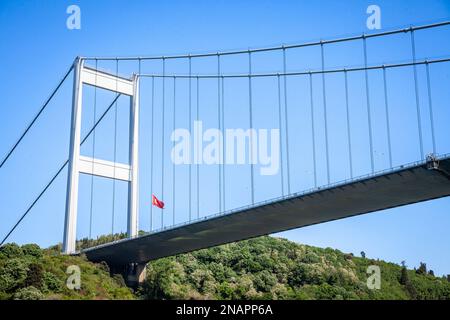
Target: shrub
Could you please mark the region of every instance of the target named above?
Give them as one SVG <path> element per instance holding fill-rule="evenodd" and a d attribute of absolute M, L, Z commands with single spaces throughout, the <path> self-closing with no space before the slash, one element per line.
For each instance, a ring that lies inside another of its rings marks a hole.
<path fill-rule="evenodd" d="M 23 255 L 23 252 L 21 248 L 15 243 L 10 243 L 0 247 L 0 257 L 3 257 L 9 259 L 19 257 Z"/>
<path fill-rule="evenodd" d="M 32 256 L 36 258 L 41 258 L 42 256 L 42 251 L 38 245 L 36 244 L 26 244 L 21 247 L 22 251 L 24 255 Z"/>
<path fill-rule="evenodd" d="M 21 286 L 25 280 L 27 276 L 28 268 L 27 263 L 21 259 L 17 258 L 12 258 L 14 259 L 7 260 L 3 267 L 0 270 L 0 291 L 9 291 L 13 289 Z"/>
<path fill-rule="evenodd" d="M 16 300 L 38 300 L 43 299 L 43 295 L 40 290 L 32 286 L 31 286 L 24 288 L 20 289 L 14 294 L 13 299 Z"/>
<path fill-rule="evenodd" d="M 110 269 L 108 265 L 105 261 L 101 261 L 98 265 L 99 268 L 104 271 L 108 273 L 110 273 Z"/>
<path fill-rule="evenodd" d="M 115 274 L 112 276 L 114 280 L 119 286 L 124 287 L 126 286 L 126 284 L 124 279 L 122 275 L 120 274 Z"/>
<path fill-rule="evenodd" d="M 43 285 L 44 291 L 50 291 L 56 293 L 57 293 L 61 292 L 64 286 L 64 285 L 63 281 L 58 278 L 55 274 L 48 272 L 44 272 L 43 275 Z"/>

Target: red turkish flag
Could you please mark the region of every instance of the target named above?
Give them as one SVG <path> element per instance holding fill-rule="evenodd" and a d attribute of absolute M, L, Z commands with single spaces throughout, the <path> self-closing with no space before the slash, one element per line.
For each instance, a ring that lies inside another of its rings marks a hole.
<path fill-rule="evenodd" d="M 155 195 L 152 195 L 152 205 L 153 205 L 159 208 L 164 209 L 164 202 L 159 200 Z"/>

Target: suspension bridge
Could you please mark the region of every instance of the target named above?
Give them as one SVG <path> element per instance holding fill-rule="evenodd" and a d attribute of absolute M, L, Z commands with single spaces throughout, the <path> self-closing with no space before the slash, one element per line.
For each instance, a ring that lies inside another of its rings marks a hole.
<path fill-rule="evenodd" d="M 91 261 L 106 261 L 112 268 L 140 278 L 146 262 L 150 260 L 268 234 L 438 198 L 450 195 L 450 142 L 448 138 L 450 61 L 449 48 L 434 48 L 437 43 L 427 44 L 427 32 L 449 32 L 450 21 L 328 40 L 254 49 L 183 55 L 138 57 L 78 57 L 29 125 L 0 163 L 0 169 L 4 170 L 25 137 L 65 82 L 73 78 L 69 155 L 34 199 L 3 239 L 4 244 L 62 172 L 67 172 L 67 182 L 63 250 L 67 254 L 84 253 Z M 93 205 L 95 179 L 106 179 L 112 182 L 112 219 L 99 221 L 103 225 L 110 225 L 113 235 L 117 216 L 116 194 L 120 183 L 127 185 L 126 238 L 89 248 L 77 249 L 77 220 L 79 209 L 80 176 L 90 177 L 88 208 L 89 218 L 88 238 L 92 238 L 92 230 L 96 212 Z M 194 123 L 200 123 L 221 133 L 230 128 L 241 128 L 248 133 L 241 142 L 246 146 L 243 157 L 249 161 L 234 167 L 226 163 L 228 142 L 219 135 L 188 145 L 188 153 L 203 152 L 203 145 L 211 143 L 216 161 L 208 164 L 192 161 L 178 165 L 173 162 L 176 139 L 170 133 L 181 127 L 192 134 Z M 279 133 L 271 142 L 271 161 L 279 159 L 276 174 L 265 176 L 257 174 L 264 165 L 255 160 L 262 154 L 256 146 L 258 128 L 274 128 Z M 118 101 L 124 98 L 128 106 L 126 146 L 128 161 L 119 161 L 118 146 Z M 101 142 L 96 133 L 111 112 L 113 121 L 112 159 L 103 158 L 95 147 Z M 82 137 L 82 112 L 89 104 L 83 90 L 92 90 L 93 123 Z M 386 39 L 405 49 L 408 57 L 394 62 L 381 42 Z M 166 209 L 157 209 L 150 204 L 153 193 L 166 203 Z M 345 67 L 333 65 L 339 55 L 356 62 Z M 99 97 L 102 93 L 109 99 L 99 116 Z M 123 64 L 133 65 L 125 77 L 119 70 Z M 297 54 L 305 50 L 313 50 L 301 59 Z M 418 45 L 417 36 L 425 43 L 422 48 Z M 338 50 L 348 44 L 346 54 Z M 301 69 L 299 62 L 311 63 Z M 101 63 L 110 64 L 102 69 Z"/>

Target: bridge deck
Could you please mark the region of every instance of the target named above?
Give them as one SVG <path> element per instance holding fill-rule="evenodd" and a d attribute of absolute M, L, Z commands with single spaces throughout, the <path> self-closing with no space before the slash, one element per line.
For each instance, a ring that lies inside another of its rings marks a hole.
<path fill-rule="evenodd" d="M 126 239 L 116 242 L 84 250 L 83 251 L 91 261 L 105 261 L 112 265 L 122 265 L 133 262 L 143 263 L 154 259 L 192 251 L 217 245 L 329 221 L 390 208 L 438 198 L 450 195 L 450 157 L 441 158 L 439 169 L 428 169 L 424 161 L 410 166 L 361 178 L 340 184 L 263 204 L 231 213 L 217 216 L 196 222 L 156 232 L 133 239 Z"/>

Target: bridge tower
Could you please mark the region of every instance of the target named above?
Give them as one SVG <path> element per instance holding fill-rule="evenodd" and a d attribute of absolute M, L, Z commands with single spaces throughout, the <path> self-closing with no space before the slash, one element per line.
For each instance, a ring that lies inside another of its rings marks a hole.
<path fill-rule="evenodd" d="M 74 75 L 70 141 L 69 160 L 65 216 L 63 247 L 63 253 L 72 254 L 76 252 L 76 233 L 78 200 L 79 178 L 80 173 L 124 181 L 128 181 L 128 204 L 127 233 L 130 238 L 138 235 L 138 182 L 139 160 L 138 154 L 139 142 L 139 77 L 135 74 L 130 80 L 85 66 L 82 58 L 78 57 L 74 63 Z M 129 146 L 130 164 L 117 163 L 80 155 L 82 102 L 83 84 L 107 90 L 130 97 L 130 121 Z"/>

